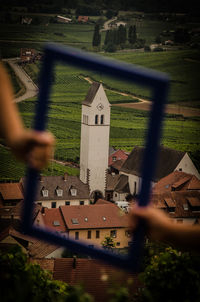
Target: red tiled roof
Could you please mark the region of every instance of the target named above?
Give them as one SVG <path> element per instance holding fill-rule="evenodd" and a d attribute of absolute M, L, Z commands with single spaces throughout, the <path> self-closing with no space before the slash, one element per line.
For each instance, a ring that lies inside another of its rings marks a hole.
<path fill-rule="evenodd" d="M 59 208 L 54 208 L 50 209 L 45 207 L 43 217 L 45 226 L 46 226 L 55 230 L 56 231 L 66 232 L 66 227 L 62 216 Z"/>
<path fill-rule="evenodd" d="M 177 191 L 184 190 L 196 190 L 200 189 L 200 181 L 196 176 L 186 173 L 179 171 L 174 171 L 165 177 L 160 180 L 154 187 L 153 190 L 154 193 L 160 193 L 165 192 L 173 190 L 172 189 Z"/>
<path fill-rule="evenodd" d="M 116 160 L 122 160 L 122 165 L 123 163 L 128 157 L 128 156 L 127 152 L 124 151 L 120 149 L 119 149 L 113 153 L 109 156 L 108 165 L 109 166 L 114 164 Z M 113 160 L 113 157 L 117 159 Z"/>
<path fill-rule="evenodd" d="M 111 203 L 109 204 L 88 205 L 82 206 L 61 206 L 60 209 L 68 229 L 78 229 L 99 228 L 125 227 L 128 226 L 128 219 L 127 215 L 114 204 Z"/>
<path fill-rule="evenodd" d="M 30 258 L 30 262 L 33 264 L 37 264 L 40 265 L 41 268 L 45 270 L 47 270 L 53 273 L 54 269 L 54 259 L 46 259 Z"/>
<path fill-rule="evenodd" d="M 60 259 L 55 259 L 54 266 L 54 271 L 53 278 L 59 280 L 63 281 L 71 285 L 83 284 L 85 291 L 94 296 L 95 302 L 107 301 L 112 297 L 108 295 L 108 291 L 113 285 L 120 284 L 120 286 L 131 284 L 129 290 L 132 295 L 138 289 L 139 283 L 137 276 L 129 273 L 124 272 L 115 268 L 108 264 L 92 259 L 84 259 L 62 258 Z"/>
<path fill-rule="evenodd" d="M 4 200 L 22 200 L 24 197 L 22 191 L 22 187 L 20 183 L 1 183 L 0 186 L 0 192 Z"/>
<path fill-rule="evenodd" d="M 11 226 L 10 226 L 4 230 L 0 233 L 0 241 L 9 236 L 10 236 L 20 239 L 24 240 L 28 242 L 32 242 L 32 243 L 37 240 L 35 240 L 35 239 L 29 236 L 23 234 L 17 231 Z"/>
<path fill-rule="evenodd" d="M 34 258 L 44 258 L 50 254 L 52 253 L 59 248 L 59 246 L 53 245 L 47 242 L 42 241 L 38 240 L 33 243 L 35 244 L 30 245 L 28 249 L 29 251 L 30 256 Z"/>
<path fill-rule="evenodd" d="M 200 211 L 198 212 L 196 211 L 196 207 L 200 207 L 200 192 L 198 191 L 173 191 L 171 192 L 167 192 L 159 194 L 157 193 L 152 194 L 151 201 L 154 207 L 163 208 L 167 211 L 168 207 L 173 207 L 174 209 L 174 213 L 170 212 L 168 213 L 171 218 L 200 218 Z"/>

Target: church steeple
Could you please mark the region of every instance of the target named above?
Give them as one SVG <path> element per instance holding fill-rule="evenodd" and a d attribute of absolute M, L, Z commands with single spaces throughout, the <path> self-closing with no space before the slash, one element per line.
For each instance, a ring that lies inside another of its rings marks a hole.
<path fill-rule="evenodd" d="M 89 183 L 90 193 L 95 192 L 99 192 L 103 195 L 105 194 L 106 176 L 108 165 L 109 134 L 110 128 L 110 104 L 101 83 L 94 82 L 91 86 L 85 99 L 82 104 L 82 112 L 81 135 L 80 165 L 80 179 L 85 183 Z"/>

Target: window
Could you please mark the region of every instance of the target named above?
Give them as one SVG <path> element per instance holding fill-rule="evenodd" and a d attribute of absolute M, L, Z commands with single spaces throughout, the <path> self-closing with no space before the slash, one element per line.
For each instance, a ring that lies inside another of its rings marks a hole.
<path fill-rule="evenodd" d="M 188 204 L 186 203 L 184 204 L 183 205 L 183 209 L 186 211 L 190 210 L 189 209 Z"/>
<path fill-rule="evenodd" d="M 102 217 L 103 221 L 106 221 L 106 217 L 102 216 L 104 217 Z"/>
<path fill-rule="evenodd" d="M 56 208 L 56 202 L 51 202 L 51 208 Z"/>
<path fill-rule="evenodd" d="M 117 160 L 116 156 L 113 156 L 112 159 L 114 161 L 116 161 Z"/>
<path fill-rule="evenodd" d="M 60 197 L 63 195 L 63 190 L 57 187 L 56 190 L 57 196 Z"/>
<path fill-rule="evenodd" d="M 48 197 L 48 190 L 46 189 L 42 189 L 42 193 L 43 197 Z"/>
<path fill-rule="evenodd" d="M 101 115 L 101 124 L 104 124 L 104 115 Z"/>
<path fill-rule="evenodd" d="M 116 238 L 117 236 L 117 231 L 116 230 L 112 230 L 110 231 L 110 235 L 112 238 Z"/>
<path fill-rule="evenodd" d="M 95 115 L 95 124 L 98 124 L 98 115 Z"/>
<path fill-rule="evenodd" d="M 84 220 L 86 221 L 84 222 L 88 222 L 88 218 L 86 216 Z"/>
<path fill-rule="evenodd" d="M 71 205 L 70 204 L 70 201 L 66 201 L 65 204 L 67 206 Z"/>
<path fill-rule="evenodd" d="M 125 236 L 128 237 L 130 237 L 131 234 L 129 230 L 126 230 L 125 232 Z"/>
<path fill-rule="evenodd" d="M 53 222 L 53 226 L 60 226 L 60 222 L 56 220 L 54 221 Z"/>
<path fill-rule="evenodd" d="M 179 171 L 182 171 L 182 168 L 179 168 Z"/>
<path fill-rule="evenodd" d="M 77 218 L 73 218 L 71 219 L 72 223 L 73 224 L 78 224 L 78 219 Z"/>
<path fill-rule="evenodd" d="M 76 196 L 77 194 L 77 189 L 72 187 L 71 186 L 70 191 L 72 196 Z"/>
<path fill-rule="evenodd" d="M 120 246 L 120 242 L 117 242 L 116 245 L 119 246 Z"/>
<path fill-rule="evenodd" d="M 80 205 L 84 205 L 84 201 L 80 201 Z"/>
<path fill-rule="evenodd" d="M 91 239 L 91 231 L 89 229 L 87 236 L 88 239 Z"/>
<path fill-rule="evenodd" d="M 79 232 L 75 232 L 75 240 L 79 240 Z"/>
<path fill-rule="evenodd" d="M 98 230 L 96 230 L 96 238 L 100 238 L 100 231 Z"/>

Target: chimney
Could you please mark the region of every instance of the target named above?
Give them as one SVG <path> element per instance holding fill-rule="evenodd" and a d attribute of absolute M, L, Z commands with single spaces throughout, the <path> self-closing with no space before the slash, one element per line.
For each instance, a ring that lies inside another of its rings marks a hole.
<path fill-rule="evenodd" d="M 76 264 L 77 260 L 77 258 L 74 254 L 73 257 L 73 269 L 76 269 L 76 266 L 77 262 Z"/>
<path fill-rule="evenodd" d="M 63 179 L 65 180 L 63 181 L 67 181 L 68 173 L 65 172 L 64 175 Z"/>

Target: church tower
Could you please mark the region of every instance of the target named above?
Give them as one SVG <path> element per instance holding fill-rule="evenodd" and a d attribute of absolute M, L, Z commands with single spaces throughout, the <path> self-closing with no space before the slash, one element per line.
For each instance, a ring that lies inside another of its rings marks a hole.
<path fill-rule="evenodd" d="M 84 183 L 89 183 L 90 192 L 94 198 L 101 197 L 105 196 L 106 178 L 108 166 L 109 139 L 110 125 L 110 104 L 101 83 L 93 82 L 84 101 L 82 103 L 81 137 L 80 158 L 80 180 Z"/>

